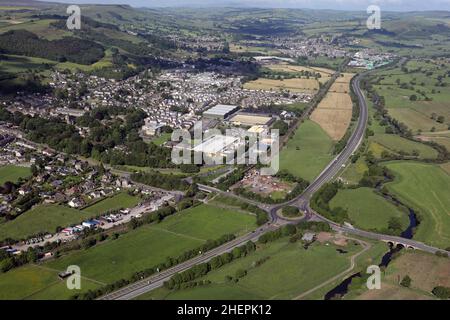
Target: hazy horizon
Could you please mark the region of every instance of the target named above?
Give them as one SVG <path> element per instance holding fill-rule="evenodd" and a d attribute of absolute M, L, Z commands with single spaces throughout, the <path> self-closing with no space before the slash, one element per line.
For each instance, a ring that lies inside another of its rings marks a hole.
<path fill-rule="evenodd" d="M 57 2 L 77 4 L 127 4 L 134 7 L 146 7 L 150 8 L 161 7 L 244 7 L 267 8 L 285 8 L 308 9 L 325 9 L 355 11 L 365 11 L 370 4 L 375 4 L 380 6 L 382 10 L 391 11 L 419 11 L 442 10 L 446 11 L 450 10 L 450 0 L 430 0 L 426 2 L 419 0 L 270 0 L 195 0 L 99 0 L 43 0 L 47 2 Z"/>

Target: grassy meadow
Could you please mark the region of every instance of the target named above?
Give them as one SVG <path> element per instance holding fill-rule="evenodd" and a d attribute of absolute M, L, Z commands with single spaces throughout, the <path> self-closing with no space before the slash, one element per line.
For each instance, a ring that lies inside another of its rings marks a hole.
<path fill-rule="evenodd" d="M 300 125 L 295 134 L 288 142 L 286 146 L 282 150 L 280 156 L 280 169 L 288 170 L 290 173 L 305 179 L 312 181 L 327 165 L 332 159 L 333 142 L 328 136 L 320 127 L 320 126 L 312 121 L 308 120 Z"/>
<path fill-rule="evenodd" d="M 388 189 L 400 198 L 404 202 L 419 212 L 422 217 L 422 220 L 418 228 L 414 238 L 425 243 L 442 248 L 448 248 L 450 245 L 450 220 L 449 216 L 450 200 L 449 194 L 450 186 L 450 176 L 443 169 L 438 166 L 414 162 L 399 161 L 387 163 L 386 166 L 393 171 L 396 177 L 395 181 L 386 185 Z"/>
<path fill-rule="evenodd" d="M 2 185 L 6 182 L 11 182 L 15 183 L 16 182 L 21 178 L 26 178 L 30 176 L 31 176 L 31 169 L 27 167 L 16 166 L 12 165 L 6 165 L 8 166 L 4 166 L 0 167 L 0 185 Z"/>
<path fill-rule="evenodd" d="M 340 207 L 347 209 L 350 218 L 357 227 L 368 230 L 376 229 L 379 230 L 387 229 L 389 220 L 393 217 L 399 218 L 405 230 L 409 223 L 409 219 L 407 213 L 374 192 L 373 189 L 367 188 L 359 188 L 357 189 L 349 189 L 339 190 L 338 194 L 334 197 L 330 203 L 331 208 Z"/>

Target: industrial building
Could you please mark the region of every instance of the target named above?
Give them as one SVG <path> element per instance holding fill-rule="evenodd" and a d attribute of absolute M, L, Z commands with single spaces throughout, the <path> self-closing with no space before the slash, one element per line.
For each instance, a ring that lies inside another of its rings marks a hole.
<path fill-rule="evenodd" d="M 222 135 L 215 135 L 208 138 L 203 142 L 194 148 L 194 152 L 200 152 L 207 156 L 211 157 L 220 156 L 225 156 L 234 154 L 234 151 L 240 141 L 239 137 L 235 137 Z"/>
<path fill-rule="evenodd" d="M 203 117 L 211 119 L 218 119 L 223 120 L 227 118 L 233 114 L 237 111 L 239 107 L 234 105 L 228 105 L 218 104 L 203 113 Z"/>
<path fill-rule="evenodd" d="M 257 126 L 270 126 L 270 125 L 274 120 L 274 118 L 270 116 L 264 115 L 255 114 L 247 113 L 238 113 L 229 120 L 232 124 L 239 126 L 246 126 L 250 127 Z"/>

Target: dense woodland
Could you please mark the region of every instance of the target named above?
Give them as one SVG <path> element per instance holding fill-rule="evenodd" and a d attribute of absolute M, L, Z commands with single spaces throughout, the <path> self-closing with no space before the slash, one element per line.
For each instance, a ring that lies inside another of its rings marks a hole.
<path fill-rule="evenodd" d="M 104 57 L 104 48 L 99 44 L 92 41 L 79 39 L 72 37 L 67 37 L 55 40 L 49 40 L 40 38 L 33 33 L 25 30 L 12 30 L 0 35 L 0 53 L 4 53 L 38 57 L 61 62 L 67 61 L 82 64 L 92 64 Z"/>

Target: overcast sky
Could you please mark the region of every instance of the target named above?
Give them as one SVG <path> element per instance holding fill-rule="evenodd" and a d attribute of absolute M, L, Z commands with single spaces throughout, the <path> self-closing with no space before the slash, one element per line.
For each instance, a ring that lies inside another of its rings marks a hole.
<path fill-rule="evenodd" d="M 355 10 L 365 10 L 369 4 L 376 4 L 380 6 L 382 10 L 406 11 L 427 10 L 450 10 L 450 0 L 58 0 L 46 0 L 51 1 L 73 3 L 97 3 L 105 4 L 109 3 L 118 4 L 128 4 L 137 7 L 157 7 L 180 6 L 201 6 L 205 7 L 218 6 L 235 6 L 258 7 L 283 8 L 301 8 L 324 9 Z"/>

